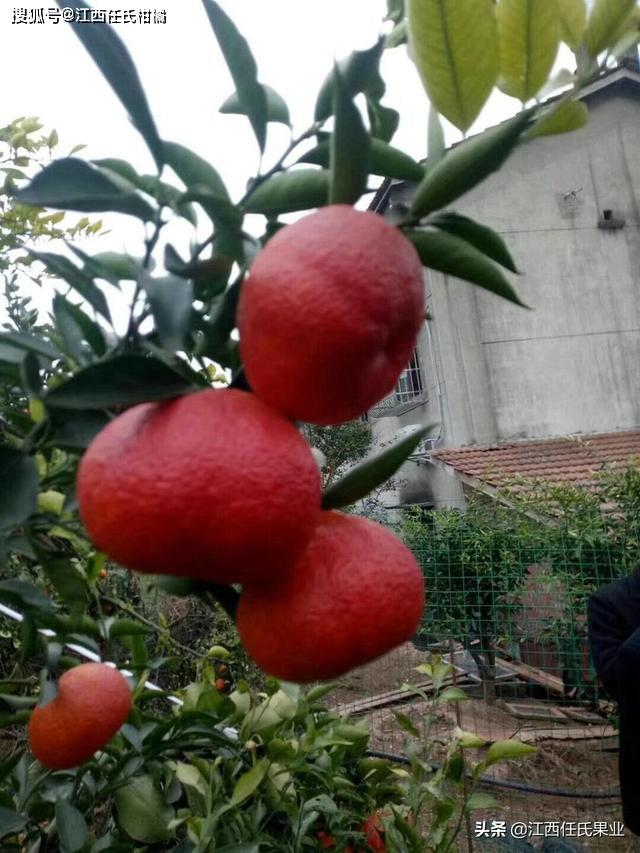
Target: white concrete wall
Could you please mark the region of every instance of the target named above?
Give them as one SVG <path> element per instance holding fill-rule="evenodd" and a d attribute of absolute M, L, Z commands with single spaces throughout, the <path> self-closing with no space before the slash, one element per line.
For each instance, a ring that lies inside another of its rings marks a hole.
<path fill-rule="evenodd" d="M 500 171 L 462 198 L 453 208 L 490 226 L 503 235 L 523 275 L 513 280 L 521 297 L 533 310 L 523 310 L 464 282 L 428 270 L 426 280 L 429 307 L 433 316 L 431 349 L 426 335 L 421 338 L 421 356 L 430 397 L 428 404 L 399 418 L 396 424 L 439 421 L 440 446 L 481 444 L 514 439 L 612 431 L 638 427 L 640 418 L 640 85 L 624 82 L 589 96 L 590 120 L 586 127 L 569 135 L 538 139 L 518 150 Z M 458 501 L 424 466 L 408 465 L 401 474 L 409 479 L 406 497 L 416 501 L 421 492 L 436 503 Z M 621 230 L 602 230 L 596 225 L 606 207 L 627 223 Z M 407 187 L 397 189 L 396 198 L 406 197 Z M 374 429 L 386 433 L 382 418 Z"/>

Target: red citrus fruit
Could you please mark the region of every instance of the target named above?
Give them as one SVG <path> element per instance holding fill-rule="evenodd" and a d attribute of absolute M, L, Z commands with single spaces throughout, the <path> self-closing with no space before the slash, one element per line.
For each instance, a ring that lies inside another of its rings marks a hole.
<path fill-rule="evenodd" d="M 259 397 L 293 418 L 320 424 L 336 424 L 356 418 L 392 390 L 410 358 L 424 315 L 424 283 L 421 263 L 414 247 L 403 235 L 380 216 L 341 205 L 324 207 L 276 233 L 255 261 L 241 292 L 238 310 L 240 350 L 248 380 Z"/>
<path fill-rule="evenodd" d="M 265 671 L 281 679 L 297 682 L 331 679 L 380 656 L 411 637 L 419 624 L 424 606 L 423 576 L 412 553 L 397 537 L 376 522 L 335 512 L 323 512 L 312 538 L 289 573 L 273 584 L 246 588 L 240 600 L 237 618 L 238 630 L 246 650 Z"/>
<path fill-rule="evenodd" d="M 214 684 L 214 685 L 218 691 L 223 692 L 226 688 L 228 684 L 223 678 L 216 678 Z"/>
<path fill-rule="evenodd" d="M 46 705 L 36 707 L 31 716 L 28 728 L 29 743 L 33 753 L 40 762 L 50 769 L 64 769 L 74 767 L 86 761 L 112 738 L 126 720 L 131 709 L 131 692 L 125 677 L 115 669 L 101 663 L 85 663 L 65 672 L 59 679 L 57 696 Z"/>
<path fill-rule="evenodd" d="M 166 402 L 137 405 L 121 415 L 100 432 L 84 455 L 79 470 L 77 488 L 81 517 L 94 544 L 124 566 L 144 572 L 178 575 L 216 582 L 243 582 L 283 572 L 307 543 L 320 513 L 320 474 L 308 445 L 288 420 L 247 391 L 210 389 Z"/>
<path fill-rule="evenodd" d="M 367 844 L 370 849 L 376 851 L 386 851 L 387 849 L 383 836 L 385 832 L 383 823 L 379 812 L 375 812 L 363 821 L 362 830 Z"/>

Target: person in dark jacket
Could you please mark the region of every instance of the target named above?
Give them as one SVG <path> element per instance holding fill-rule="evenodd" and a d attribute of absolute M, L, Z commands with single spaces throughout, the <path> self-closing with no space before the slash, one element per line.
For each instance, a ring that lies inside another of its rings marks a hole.
<path fill-rule="evenodd" d="M 590 598 L 588 604 L 588 626 L 589 642 L 594 665 L 599 678 L 611 697 L 617 700 L 619 709 L 619 772 L 624 821 L 627 828 L 640 836 L 640 568 L 629 576 L 600 588 Z"/>

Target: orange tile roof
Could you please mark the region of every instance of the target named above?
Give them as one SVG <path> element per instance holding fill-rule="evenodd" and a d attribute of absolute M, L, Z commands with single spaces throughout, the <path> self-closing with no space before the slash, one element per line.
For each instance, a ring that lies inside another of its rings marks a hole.
<path fill-rule="evenodd" d="M 528 440 L 484 446 L 436 449 L 432 454 L 433 459 L 452 467 L 461 474 L 482 480 L 490 485 L 498 486 L 507 479 L 520 477 L 543 479 L 556 483 L 569 482 L 586 485 L 591 481 L 593 473 L 610 466 L 628 465 L 631 456 L 640 459 L 640 430 L 539 440 Z"/>

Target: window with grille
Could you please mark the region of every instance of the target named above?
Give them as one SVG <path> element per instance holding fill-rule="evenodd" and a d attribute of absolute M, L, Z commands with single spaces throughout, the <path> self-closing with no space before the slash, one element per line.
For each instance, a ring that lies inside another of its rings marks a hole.
<path fill-rule="evenodd" d="M 414 349 L 410 362 L 401 375 L 393 392 L 374 407 L 371 411 L 371 415 L 375 417 L 388 413 L 397 408 L 408 404 L 425 402 L 426 398 L 420 358 L 418 350 Z"/>

